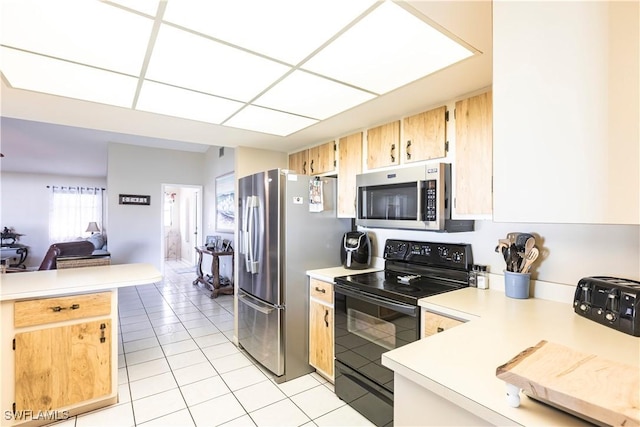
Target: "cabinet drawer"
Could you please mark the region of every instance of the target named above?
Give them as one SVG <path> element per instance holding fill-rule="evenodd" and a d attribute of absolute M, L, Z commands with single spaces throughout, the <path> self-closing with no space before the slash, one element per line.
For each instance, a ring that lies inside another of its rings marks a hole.
<path fill-rule="evenodd" d="M 16 328 L 57 322 L 95 316 L 111 314 L 111 292 L 103 292 L 101 293 L 88 294 L 20 301 L 14 303 L 14 325 Z"/>
<path fill-rule="evenodd" d="M 424 326 L 424 337 L 427 337 L 454 327 L 462 324 L 465 322 L 460 320 L 427 311 L 423 311 L 422 318 Z"/>
<path fill-rule="evenodd" d="M 334 284 L 310 278 L 310 297 L 320 300 L 332 305 L 333 303 L 333 285 Z"/>

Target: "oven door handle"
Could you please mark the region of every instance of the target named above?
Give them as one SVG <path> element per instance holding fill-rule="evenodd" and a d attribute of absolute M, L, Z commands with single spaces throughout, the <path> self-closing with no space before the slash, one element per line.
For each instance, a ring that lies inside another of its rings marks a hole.
<path fill-rule="evenodd" d="M 339 285 L 335 285 L 334 292 L 373 304 L 399 312 L 416 318 L 418 314 L 418 307 L 400 302 L 396 302 L 385 298 L 381 298 L 370 294 L 366 294 L 357 290 L 348 289 Z"/>

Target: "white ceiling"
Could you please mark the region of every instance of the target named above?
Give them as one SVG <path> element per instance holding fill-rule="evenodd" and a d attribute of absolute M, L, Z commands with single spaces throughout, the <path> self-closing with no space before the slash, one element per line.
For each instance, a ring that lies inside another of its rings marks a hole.
<path fill-rule="evenodd" d="M 401 117 L 458 97 L 491 84 L 491 1 L 408 1 L 401 3 L 423 18 L 477 51 L 476 55 L 336 115 L 331 116 L 288 136 L 281 136 L 153 113 L 13 88 L 4 74 L 2 81 L 0 149 L 5 156 L 1 164 L 3 170 L 24 170 L 52 173 L 53 165 L 62 165 L 69 156 L 87 151 L 106 168 L 106 142 L 115 142 L 203 152 L 211 146 L 248 146 L 288 152 L 329 140 Z M 295 51 L 282 50 L 279 55 L 296 55 Z M 304 73 L 298 70 L 298 78 L 307 84 Z M 67 153 L 58 160 L 54 155 Z M 76 165 L 83 162 L 73 161 Z"/>

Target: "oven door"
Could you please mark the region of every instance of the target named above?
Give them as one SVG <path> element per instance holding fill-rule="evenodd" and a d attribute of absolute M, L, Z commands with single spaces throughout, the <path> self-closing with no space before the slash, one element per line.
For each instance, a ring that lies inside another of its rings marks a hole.
<path fill-rule="evenodd" d="M 335 393 L 343 400 L 377 425 L 386 425 L 392 422 L 393 414 L 393 371 L 382 365 L 381 354 L 419 339 L 419 307 L 380 297 L 337 283 L 334 288 L 335 330 Z"/>

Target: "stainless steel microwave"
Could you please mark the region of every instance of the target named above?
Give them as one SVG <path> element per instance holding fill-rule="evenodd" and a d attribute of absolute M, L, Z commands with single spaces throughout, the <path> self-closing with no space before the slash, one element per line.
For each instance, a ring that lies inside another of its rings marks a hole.
<path fill-rule="evenodd" d="M 360 174 L 356 176 L 357 196 L 357 204 L 356 225 L 367 227 L 409 229 L 457 232 L 474 230 L 474 220 L 451 220 L 451 165 L 446 163 L 432 163 L 424 165 Z"/>

